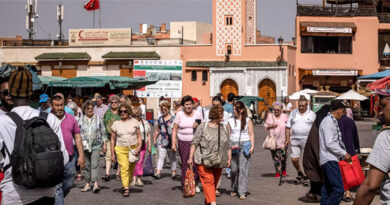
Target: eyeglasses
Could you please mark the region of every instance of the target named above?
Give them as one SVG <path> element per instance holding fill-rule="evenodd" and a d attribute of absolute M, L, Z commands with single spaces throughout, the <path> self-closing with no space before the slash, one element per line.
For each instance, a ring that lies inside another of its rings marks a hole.
<path fill-rule="evenodd" d="M 120 115 L 121 114 L 124 113 L 128 113 L 128 111 L 126 110 L 119 110 Z"/>
<path fill-rule="evenodd" d="M 7 88 L 6 90 L 2 91 L 2 95 L 5 96 L 9 96 L 9 92 Z"/>

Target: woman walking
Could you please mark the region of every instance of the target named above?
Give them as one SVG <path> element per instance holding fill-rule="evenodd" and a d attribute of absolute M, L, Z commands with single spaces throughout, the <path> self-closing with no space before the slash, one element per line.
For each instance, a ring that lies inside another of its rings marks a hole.
<path fill-rule="evenodd" d="M 272 104 L 273 108 L 273 113 L 269 113 L 269 114 L 265 123 L 264 126 L 266 130 L 271 136 L 275 136 L 276 140 L 276 149 L 271 151 L 272 158 L 274 162 L 275 170 L 275 178 L 280 178 L 280 172 L 286 177 L 286 166 L 287 154 L 287 150 L 285 146 L 285 132 L 286 124 L 288 117 L 286 114 L 282 113 L 282 105 L 279 101 Z"/>
<path fill-rule="evenodd" d="M 177 164 L 176 153 L 172 151 L 171 147 L 172 141 L 172 130 L 173 126 L 174 118 L 171 114 L 170 109 L 170 103 L 166 101 L 160 102 L 160 109 L 162 113 L 162 116 L 158 118 L 157 124 L 154 135 L 154 142 L 157 148 L 158 154 L 157 166 L 155 176 L 158 180 L 161 176 L 161 171 L 163 170 L 163 166 L 165 161 L 166 155 L 168 155 L 170 161 L 172 173 L 171 178 L 174 178 L 176 175 Z"/>
<path fill-rule="evenodd" d="M 110 180 L 110 176 L 111 162 L 112 164 L 111 157 L 111 137 L 112 131 L 111 127 L 115 121 L 120 120 L 120 117 L 118 111 L 120 99 L 117 95 L 114 95 L 110 97 L 110 101 L 111 109 L 107 110 L 104 116 L 104 123 L 106 130 L 106 134 L 104 138 L 103 152 L 107 153 L 106 154 L 105 158 L 106 162 L 106 172 L 104 176 L 101 178 L 105 181 L 109 181 Z M 119 178 L 120 169 L 118 168 L 116 172 L 116 178 Z"/>
<path fill-rule="evenodd" d="M 195 130 L 200 123 L 201 117 L 197 111 L 193 109 L 193 100 L 191 96 L 187 95 L 182 98 L 181 103 L 183 107 L 183 111 L 179 111 L 176 116 L 174 122 L 174 126 L 172 136 L 172 149 L 175 153 L 177 151 L 176 142 L 178 142 L 178 149 L 181 159 L 182 164 L 181 169 L 182 170 L 181 179 L 182 187 L 184 184 L 185 174 L 189 166 L 187 162 L 189 158 L 191 143 L 193 139 L 193 134 Z M 198 175 L 197 168 L 193 165 L 193 170 L 195 174 L 195 179 L 196 185 L 198 181 Z M 196 189 L 197 192 L 200 192 L 200 188 L 197 186 Z M 198 122 L 195 121 L 198 120 Z"/>
<path fill-rule="evenodd" d="M 193 158 L 195 159 L 195 163 L 197 166 L 205 197 L 205 204 L 216 205 L 216 189 L 222 172 L 222 168 L 228 167 L 230 166 L 231 152 L 229 144 L 230 144 L 230 138 L 226 127 L 221 123 L 223 120 L 223 108 L 220 106 L 215 106 L 210 109 L 209 116 L 210 121 L 201 123 L 196 131 L 192 142 L 188 164 L 192 166 L 194 165 Z M 218 156 L 215 160 L 211 161 L 204 157 L 210 155 Z"/>
<path fill-rule="evenodd" d="M 306 197 L 313 200 L 317 200 L 317 196 L 321 196 L 322 180 L 322 172 L 321 168 L 319 164 L 319 127 L 322 121 L 328 114 L 330 110 L 330 105 L 324 105 L 321 109 L 316 112 L 316 117 L 314 122 L 309 133 L 307 141 L 304 149 L 303 160 L 303 164 L 304 170 L 307 176 L 310 181 L 310 189 L 308 193 L 306 193 Z"/>
<path fill-rule="evenodd" d="M 237 196 L 238 193 L 240 200 L 245 200 L 246 198 L 247 187 L 249 170 L 250 165 L 249 161 L 250 157 L 254 150 L 254 138 L 253 125 L 251 120 L 247 116 L 247 111 L 245 105 L 240 101 L 234 102 L 234 113 L 235 117 L 228 120 L 228 126 L 229 128 L 232 153 L 231 166 L 231 196 Z"/>
<path fill-rule="evenodd" d="M 142 116 L 142 110 L 140 106 L 138 106 L 133 108 L 133 115 L 135 119 L 137 119 L 140 125 L 140 131 L 141 135 L 142 143 L 140 154 L 140 159 L 137 163 L 134 170 L 133 177 L 132 181 L 130 185 L 133 186 L 135 185 L 140 186 L 144 186 L 144 184 L 142 181 L 141 177 L 143 176 L 144 160 L 144 159 L 147 147 L 148 148 L 148 152 L 151 153 L 151 136 L 150 134 L 151 128 L 149 124 Z"/>
<path fill-rule="evenodd" d="M 92 101 L 88 101 L 84 104 L 83 108 L 85 115 L 83 115 L 79 121 L 80 132 L 84 149 L 84 153 L 86 165 L 86 169 L 82 170 L 86 183 L 84 187 L 81 191 L 86 192 L 91 190 L 91 184 L 93 184 L 93 193 L 96 193 L 100 191 L 100 187 L 98 185 L 98 169 L 101 147 L 102 149 L 102 143 L 103 137 L 106 133 L 104 125 L 102 119 L 99 118 L 99 116 L 94 114 L 94 105 Z"/>
<path fill-rule="evenodd" d="M 133 156 L 139 156 L 142 144 L 142 138 L 140 132 L 140 125 L 139 121 L 135 119 L 130 117 L 132 115 L 132 111 L 130 107 L 127 103 L 122 103 L 119 107 L 119 113 L 121 118 L 119 121 L 115 121 L 112 126 L 111 147 L 111 157 L 114 164 L 117 159 L 120 166 L 121 180 L 123 187 L 122 197 L 129 197 L 129 185 L 137 162 L 130 163 L 129 159 L 130 149 Z M 114 150 L 116 154 L 115 157 Z"/>

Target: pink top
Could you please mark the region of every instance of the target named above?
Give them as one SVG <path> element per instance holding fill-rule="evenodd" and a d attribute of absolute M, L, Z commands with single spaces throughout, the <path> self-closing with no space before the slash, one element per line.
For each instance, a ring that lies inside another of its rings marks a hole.
<path fill-rule="evenodd" d="M 264 125 L 265 129 L 271 134 L 269 135 L 275 135 L 276 137 L 276 142 L 277 148 L 284 148 L 285 146 L 284 144 L 286 136 L 285 137 L 285 132 L 286 124 L 288 117 L 286 114 L 282 113 L 279 117 L 280 118 L 276 118 L 274 114 L 269 114 L 266 121 Z M 277 124 L 277 127 L 275 128 L 267 128 L 273 124 Z"/>
<path fill-rule="evenodd" d="M 181 111 L 177 113 L 177 114 L 174 121 L 174 124 L 178 124 L 178 132 L 177 136 L 179 140 L 184 141 L 192 141 L 194 132 L 193 126 L 195 122 L 196 119 L 202 119 L 201 115 L 197 111 L 193 111 L 193 113 L 191 117 L 187 116 L 183 111 Z"/>

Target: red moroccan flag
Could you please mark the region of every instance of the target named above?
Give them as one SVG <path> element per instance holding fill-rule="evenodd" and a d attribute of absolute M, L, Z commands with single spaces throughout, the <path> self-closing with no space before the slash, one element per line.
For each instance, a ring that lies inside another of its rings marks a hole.
<path fill-rule="evenodd" d="M 87 2 L 84 6 L 85 9 L 89 11 L 96 10 L 100 8 L 99 1 L 100 0 L 89 0 L 89 2 Z"/>

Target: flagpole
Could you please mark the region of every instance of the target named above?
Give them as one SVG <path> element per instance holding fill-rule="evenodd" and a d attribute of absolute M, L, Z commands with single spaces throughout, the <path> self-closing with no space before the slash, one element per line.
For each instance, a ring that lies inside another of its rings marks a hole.
<path fill-rule="evenodd" d="M 101 6 L 102 0 L 100 0 L 99 5 L 99 28 L 101 28 Z"/>

